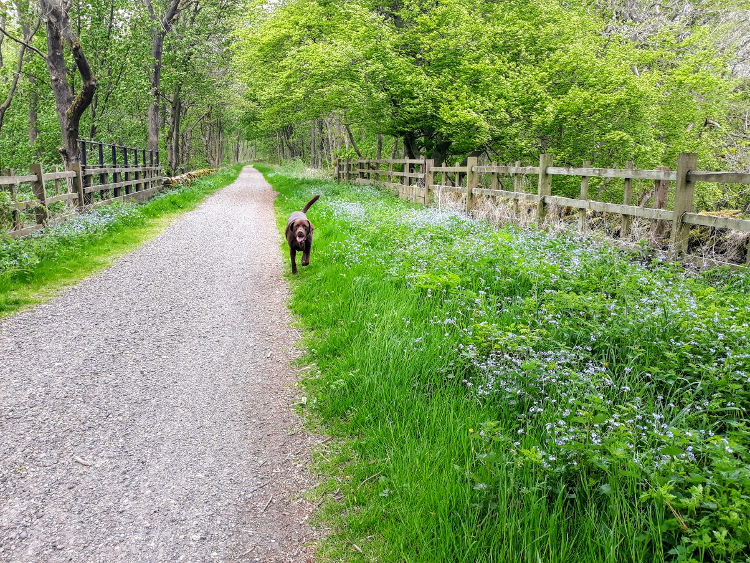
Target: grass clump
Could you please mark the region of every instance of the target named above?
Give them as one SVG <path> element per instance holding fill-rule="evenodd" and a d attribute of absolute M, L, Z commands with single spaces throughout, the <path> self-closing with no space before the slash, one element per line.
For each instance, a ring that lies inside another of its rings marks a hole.
<path fill-rule="evenodd" d="M 291 178 L 276 172 L 267 176 L 278 192 L 279 226 L 317 192 L 323 195 L 307 215 L 316 226 L 312 263 L 293 278 L 291 306 L 305 329 L 306 358 L 318 369 L 304 380 L 307 408 L 338 441 L 320 460 L 328 479 L 320 491 L 333 499 L 321 513 L 333 531 L 320 552 L 328 559 L 341 561 L 508 562 L 750 561 L 750 444 L 747 415 L 750 402 L 750 274 L 747 270 L 688 273 L 668 263 L 640 264 L 608 246 L 570 236 L 506 227 L 499 230 L 456 213 L 417 208 L 375 188 Z"/>
<path fill-rule="evenodd" d="M 172 219 L 198 205 L 205 196 L 229 184 L 236 179 L 242 166 L 227 167 L 210 176 L 199 179 L 188 185 L 165 190 L 144 204 L 118 203 L 93 209 L 58 225 L 52 225 L 25 238 L 15 239 L 0 235 L 0 316 L 11 314 L 22 308 L 41 302 L 52 296 L 62 287 L 70 285 L 111 264 L 114 259 L 136 248 L 144 242 L 160 233 Z"/>

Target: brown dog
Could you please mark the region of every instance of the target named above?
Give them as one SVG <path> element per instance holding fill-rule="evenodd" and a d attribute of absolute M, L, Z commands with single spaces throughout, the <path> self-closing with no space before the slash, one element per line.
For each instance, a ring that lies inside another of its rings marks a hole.
<path fill-rule="evenodd" d="M 313 233 L 314 227 L 307 218 L 305 214 L 310 207 L 317 201 L 320 196 L 316 195 L 305 205 L 302 211 L 294 212 L 289 216 L 285 234 L 290 250 L 290 255 L 292 267 L 292 273 L 297 275 L 296 256 L 296 252 L 299 251 L 303 252 L 301 263 L 302 267 L 309 265 L 311 248 L 313 240 Z"/>

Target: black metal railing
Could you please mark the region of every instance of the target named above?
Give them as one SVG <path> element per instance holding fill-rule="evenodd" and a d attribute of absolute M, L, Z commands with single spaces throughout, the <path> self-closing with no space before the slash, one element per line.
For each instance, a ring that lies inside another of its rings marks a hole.
<path fill-rule="evenodd" d="M 84 139 L 78 139 L 81 153 L 81 165 L 90 167 L 110 165 L 115 166 L 160 166 L 160 151 L 145 149 L 95 141 Z M 129 155 L 133 157 L 129 164 Z M 118 155 L 121 159 L 118 163 Z"/>

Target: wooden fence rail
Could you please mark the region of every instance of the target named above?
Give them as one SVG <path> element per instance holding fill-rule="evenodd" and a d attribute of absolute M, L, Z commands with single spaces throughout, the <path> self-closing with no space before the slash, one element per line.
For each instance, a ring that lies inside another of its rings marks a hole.
<path fill-rule="evenodd" d="M 10 204 L 0 208 L 0 214 L 4 211 L 10 214 L 11 229 L 4 233 L 14 238 L 22 237 L 44 227 L 50 219 L 50 206 L 56 203 L 66 201 L 74 202 L 80 211 L 89 206 L 98 206 L 120 201 L 134 200 L 139 202 L 147 200 L 163 187 L 163 172 L 158 163 L 158 151 L 152 152 L 149 164 L 145 164 L 147 152 L 139 150 L 100 143 L 93 143 L 99 150 L 98 162 L 91 164 L 87 163 L 86 150 L 82 151 L 82 164 L 73 164 L 69 171 L 44 173 L 41 164 L 30 164 L 30 174 L 0 176 L 0 191 L 7 186 L 10 193 Z M 25 226 L 22 212 L 34 209 L 34 225 Z M 29 184 L 31 189 L 27 199 L 19 199 L 19 190 L 25 184 Z M 112 163 L 104 163 L 103 147 L 112 147 Z M 55 181 L 55 195 L 48 194 L 45 184 L 49 181 Z M 65 179 L 66 193 L 60 193 L 59 182 Z M 128 154 L 135 150 L 135 155 L 132 165 L 128 161 Z M 117 163 L 117 155 L 122 150 L 122 163 Z M 89 141 L 81 141 L 84 145 L 93 144 Z M 139 151 L 142 157 L 139 164 L 138 156 Z"/>
<path fill-rule="evenodd" d="M 635 169 L 630 161 L 625 169 L 607 168 L 592 168 L 586 163 L 581 167 L 554 167 L 551 155 L 541 154 L 539 166 L 501 165 L 479 166 L 476 157 L 470 157 L 464 166 L 435 166 L 433 161 L 425 158 L 420 159 L 336 161 L 334 171 L 337 179 L 362 184 L 378 183 L 398 189 L 399 196 L 427 205 L 430 200 L 430 194 L 443 191 L 457 192 L 463 194 L 464 208 L 467 213 L 475 207 L 477 195 L 512 200 L 517 214 L 518 200 L 536 204 L 536 222 L 541 226 L 551 205 L 579 209 L 579 228 L 582 232 L 586 227 L 585 215 L 587 210 L 621 215 L 620 237 L 629 235 L 633 217 L 671 224 L 670 245 L 676 255 L 686 254 L 690 226 L 695 225 L 750 233 L 750 220 L 694 213 L 694 195 L 696 182 L 750 184 L 750 173 L 699 171 L 696 153 L 681 153 L 676 171 L 666 169 L 648 170 Z M 674 210 L 665 210 L 666 193 L 660 199 L 655 196 L 655 209 L 633 205 L 632 180 L 649 180 L 657 183 L 674 182 Z M 588 199 L 589 178 L 618 178 L 624 180 L 622 205 Z M 580 198 L 552 196 L 552 180 L 553 176 L 575 176 L 581 178 Z M 529 175 L 537 176 L 537 193 L 528 193 L 520 190 L 521 178 Z M 510 175 L 513 179 L 513 191 L 499 189 L 499 175 Z M 490 188 L 478 184 L 478 176 L 490 174 Z M 748 243 L 746 263 L 750 265 L 750 243 Z M 404 170 L 394 170 L 395 165 Z M 394 178 L 403 180 L 394 183 Z M 386 164 L 387 170 L 380 169 Z"/>

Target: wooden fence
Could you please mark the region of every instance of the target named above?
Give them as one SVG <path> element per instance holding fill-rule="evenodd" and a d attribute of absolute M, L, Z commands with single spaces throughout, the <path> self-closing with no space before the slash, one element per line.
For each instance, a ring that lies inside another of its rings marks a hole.
<path fill-rule="evenodd" d="M 14 175 L 0 176 L 0 190 L 9 190 L 10 205 L 0 207 L 0 212 L 9 213 L 10 230 L 5 233 L 14 238 L 22 237 L 44 227 L 51 218 L 51 205 L 61 202 L 70 202 L 82 210 L 89 206 L 97 206 L 126 200 L 145 201 L 162 188 L 163 180 L 158 151 L 151 151 L 79 139 L 81 150 L 81 164 L 72 164 L 69 171 L 45 173 L 41 164 L 31 164 L 29 175 Z M 34 223 L 28 227 L 25 223 L 24 211 L 34 210 Z M 54 180 L 54 196 L 47 191 L 46 183 Z M 65 180 L 65 193 L 60 193 L 61 180 Z"/>
<path fill-rule="evenodd" d="M 538 166 L 500 165 L 480 166 L 476 157 L 469 157 L 465 166 L 435 166 L 433 160 L 423 159 L 337 161 L 334 170 L 337 179 L 362 184 L 378 183 L 397 189 L 400 196 L 427 205 L 431 200 L 431 194 L 442 191 L 462 193 L 464 209 L 468 214 L 475 206 L 478 196 L 512 199 L 517 214 L 519 201 L 526 201 L 536 206 L 536 221 L 540 226 L 544 221 L 550 205 L 578 209 L 580 231 L 586 230 L 586 210 L 621 215 L 620 238 L 629 235 L 633 217 L 647 219 L 671 226 L 670 246 L 678 256 L 687 252 L 689 231 L 692 225 L 750 233 L 750 220 L 703 214 L 694 212 L 695 183 L 700 182 L 750 184 L 750 173 L 698 171 L 697 154 L 681 153 L 676 172 L 662 167 L 657 170 L 635 169 L 630 161 L 625 169 L 607 168 L 590 168 L 586 162 L 583 167 L 555 167 L 551 155 L 541 154 Z M 667 188 L 669 182 L 674 184 L 674 210 L 665 209 L 666 197 L 660 198 L 660 205 L 651 208 L 633 205 L 632 180 L 650 180 Z M 591 200 L 588 196 L 589 178 L 618 178 L 624 180 L 623 203 L 619 204 Z M 571 198 L 552 195 L 552 180 L 553 176 L 576 176 L 581 178 L 580 198 Z M 526 175 L 537 175 L 537 194 L 520 191 L 521 179 Z M 499 189 L 499 174 L 512 177 L 513 191 Z M 479 176 L 489 177 L 489 188 L 479 182 Z M 747 252 L 746 264 L 750 264 L 750 246 Z"/>

